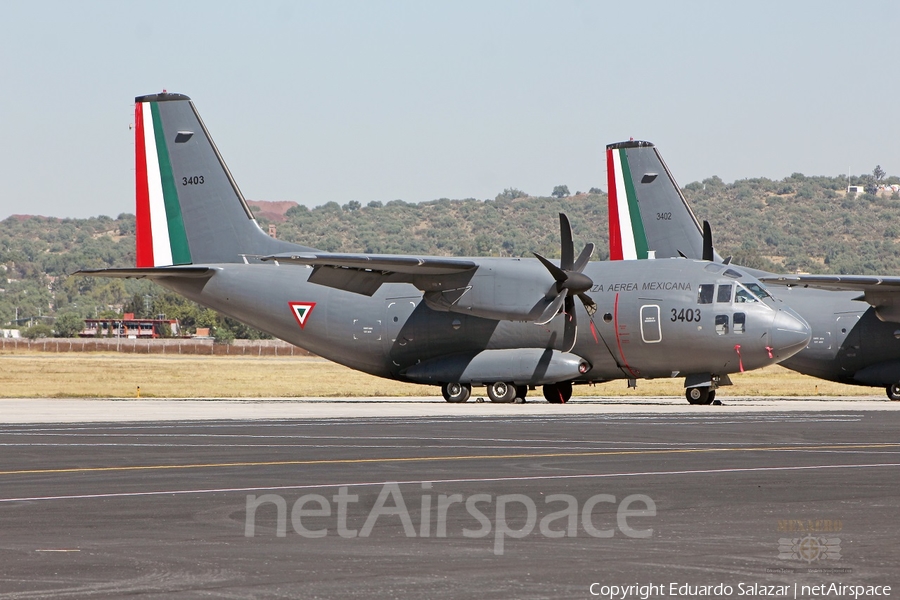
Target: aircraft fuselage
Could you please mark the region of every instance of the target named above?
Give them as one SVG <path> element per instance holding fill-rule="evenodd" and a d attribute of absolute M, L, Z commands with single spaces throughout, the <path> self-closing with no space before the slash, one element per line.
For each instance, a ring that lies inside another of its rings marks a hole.
<path fill-rule="evenodd" d="M 628 378 L 655 378 L 697 373 L 727 374 L 774 364 L 807 344 L 806 325 L 782 305 L 769 299 L 740 302 L 741 279 L 723 274 L 724 268 L 710 268 L 708 263 L 678 259 L 634 262 L 592 262 L 585 270 L 595 284 L 587 293 L 597 304 L 593 331 L 582 303 L 576 303 L 578 327 L 574 348 L 563 348 L 564 313 L 545 324 L 477 316 L 479 302 L 486 297 L 497 312 L 523 303 L 522 290 L 504 289 L 504 281 L 529 281 L 534 289 L 549 290 L 554 284 L 542 265 L 533 259 L 481 259 L 465 294 L 444 311 L 430 307 L 417 287 L 404 283 L 385 283 L 371 297 L 308 282 L 312 269 L 302 266 L 270 263 L 209 265 L 218 271 L 208 279 L 167 279 L 160 282 L 189 298 L 331 360 L 368 373 L 397 380 L 436 383 L 442 361 L 473 356 L 484 351 L 497 351 L 490 361 L 507 361 L 528 349 L 557 352 L 553 356 L 574 355 L 587 362 L 589 369 L 570 378 L 581 382 Z M 720 285 L 730 288 L 726 300 L 714 303 L 711 295 Z M 542 384 L 538 373 L 526 380 L 518 374 L 516 384 Z M 436 365 L 425 376 L 420 365 Z M 709 292 L 703 302 L 699 297 L 702 285 Z"/>

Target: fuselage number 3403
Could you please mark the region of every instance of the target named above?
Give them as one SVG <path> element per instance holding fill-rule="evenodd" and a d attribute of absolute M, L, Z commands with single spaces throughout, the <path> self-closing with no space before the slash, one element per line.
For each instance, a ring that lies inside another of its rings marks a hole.
<path fill-rule="evenodd" d="M 699 322 L 701 317 L 701 311 L 698 309 L 683 309 L 679 310 L 672 307 L 671 312 L 671 321 L 674 322 L 678 321 L 687 322 Z"/>

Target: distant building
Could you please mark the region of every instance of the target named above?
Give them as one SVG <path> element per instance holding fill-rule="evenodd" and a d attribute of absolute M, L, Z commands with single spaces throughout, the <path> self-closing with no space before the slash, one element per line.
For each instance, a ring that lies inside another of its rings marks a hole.
<path fill-rule="evenodd" d="M 0 338 L 13 338 L 17 339 L 20 338 L 20 331 L 17 329 L 0 329 Z"/>
<path fill-rule="evenodd" d="M 179 336 L 179 325 L 177 319 L 167 319 L 163 318 L 151 319 L 145 319 L 135 318 L 133 313 L 125 313 L 122 318 L 114 318 L 84 319 L 85 327 L 79 335 L 81 337 L 112 337 L 138 339 L 156 338 L 162 336 L 168 327 L 170 336 Z"/>
<path fill-rule="evenodd" d="M 865 187 L 861 185 L 852 185 L 847 187 L 847 193 L 857 195 L 865 193 Z"/>

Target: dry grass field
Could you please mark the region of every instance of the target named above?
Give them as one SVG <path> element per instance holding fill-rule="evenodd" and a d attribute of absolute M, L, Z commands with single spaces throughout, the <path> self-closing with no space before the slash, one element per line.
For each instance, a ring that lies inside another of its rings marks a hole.
<path fill-rule="evenodd" d="M 365 396 L 439 396 L 438 387 L 399 383 L 370 376 L 319 358 L 174 355 L 136 355 L 112 353 L 76 353 L 0 352 L 0 397 L 136 397 L 140 386 L 140 397 L 170 398 L 344 397 Z M 815 379 L 777 366 L 732 376 L 735 386 L 718 390 L 720 396 L 884 396 L 880 388 L 848 386 Z M 574 396 L 682 396 L 683 379 L 639 380 L 637 389 L 627 389 L 625 381 L 616 381 L 595 386 L 576 386 Z M 482 388 L 473 390 L 473 396 L 486 396 Z M 530 394 L 540 398 L 540 390 Z"/>

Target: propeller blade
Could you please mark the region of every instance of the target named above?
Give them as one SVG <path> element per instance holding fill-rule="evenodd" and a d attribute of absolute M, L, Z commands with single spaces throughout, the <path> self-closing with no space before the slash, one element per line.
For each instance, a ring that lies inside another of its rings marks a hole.
<path fill-rule="evenodd" d="M 564 270 L 572 270 L 574 263 L 574 246 L 571 226 L 567 216 L 563 213 L 559 213 L 561 240 L 561 258 L 560 267 Z"/>
<path fill-rule="evenodd" d="M 535 256 L 548 270 L 560 286 L 557 288 L 561 289 L 560 285 L 568 279 L 568 276 L 563 269 L 558 267 L 541 255 L 533 252 Z"/>
<path fill-rule="evenodd" d="M 579 272 L 583 271 L 584 267 L 586 266 L 590 259 L 593 253 L 594 249 L 594 243 L 588 243 L 584 248 L 579 256 L 575 262 L 572 270 Z"/>
<path fill-rule="evenodd" d="M 714 258 L 713 242 L 712 237 L 711 228 L 708 222 L 704 220 L 703 225 L 703 239 L 702 260 L 712 262 Z"/>
<path fill-rule="evenodd" d="M 565 292 L 558 295 L 545 309 L 535 323 L 539 325 L 544 325 L 551 321 L 556 316 L 568 296 Z"/>
<path fill-rule="evenodd" d="M 565 313 L 563 347 L 565 352 L 570 352 L 574 347 L 577 337 L 577 325 L 575 313 L 575 306 L 574 299 L 566 293 L 565 298 Z"/>
<path fill-rule="evenodd" d="M 582 302 L 589 316 L 592 317 L 596 313 L 598 308 L 596 303 L 588 296 L 584 293 L 579 293 L 578 296 Z"/>

